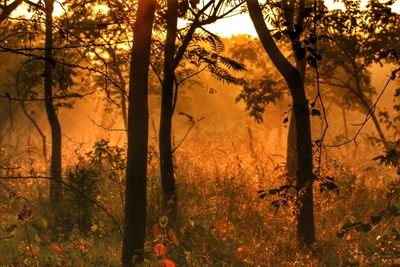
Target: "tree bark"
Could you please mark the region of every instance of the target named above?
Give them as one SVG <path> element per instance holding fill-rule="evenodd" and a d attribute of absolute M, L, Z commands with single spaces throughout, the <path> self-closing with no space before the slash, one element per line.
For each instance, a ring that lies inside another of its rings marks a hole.
<path fill-rule="evenodd" d="M 261 42 L 265 50 L 273 63 L 277 68 L 288 84 L 293 103 L 293 109 L 296 127 L 296 143 L 297 161 L 298 169 L 296 173 L 296 185 L 298 193 L 297 235 L 300 247 L 309 246 L 315 241 L 315 232 L 313 210 L 313 192 L 312 188 L 314 177 L 312 168 L 312 160 L 311 131 L 308 105 L 301 73 L 286 59 L 277 46 L 264 21 L 261 9 L 257 0 L 247 0 L 249 13 Z"/>
<path fill-rule="evenodd" d="M 163 205 L 164 211 L 174 224 L 177 214 L 177 204 L 176 187 L 174 175 L 174 171 L 171 138 L 173 109 L 174 73 L 176 67 L 174 66 L 176 45 L 178 12 L 178 0 L 168 0 L 168 7 L 166 16 L 167 26 L 167 33 L 164 51 L 164 74 L 162 92 L 162 98 L 160 124 L 159 139 L 160 154 L 161 178 L 163 194 Z"/>
<path fill-rule="evenodd" d="M 50 183 L 50 202 L 53 211 L 53 215 L 57 217 L 57 210 L 62 199 L 62 186 L 61 182 L 62 178 L 61 176 L 62 166 L 61 148 L 62 142 L 61 129 L 54 104 L 53 99 L 53 92 L 52 88 L 53 82 L 53 69 L 55 65 L 55 62 L 52 56 L 53 52 L 53 19 L 52 15 L 54 7 L 54 0 L 45 0 L 45 14 L 46 18 L 45 27 L 46 25 L 45 34 L 45 41 L 44 84 L 45 106 L 47 115 L 51 130 L 52 145 L 50 169 L 52 180 Z"/>
<path fill-rule="evenodd" d="M 134 28 L 134 33 L 133 46 L 131 56 L 131 63 L 129 87 L 128 128 L 128 146 L 126 187 L 125 196 L 125 218 L 124 233 L 122 251 L 122 266 L 130 267 L 135 265 L 135 263 L 143 260 L 144 247 L 146 227 L 146 214 L 147 202 L 146 198 L 147 162 L 148 140 L 148 76 L 149 68 L 152 30 L 156 5 L 156 0 L 139 0 L 138 5 L 137 16 Z"/>
<path fill-rule="evenodd" d="M 174 172 L 172 142 L 172 119 L 174 111 L 174 105 L 178 92 L 177 87 L 174 94 L 174 87 L 175 71 L 183 57 L 190 43 L 197 28 L 210 23 L 215 22 L 213 17 L 203 24 L 198 21 L 203 13 L 210 8 L 214 1 L 210 1 L 201 8 L 196 15 L 178 50 L 175 43 L 177 35 L 177 24 L 179 13 L 179 5 L 177 0 L 167 0 L 168 8 L 166 13 L 167 29 L 166 43 L 164 50 L 164 70 L 160 124 L 159 140 L 160 154 L 160 166 L 163 194 L 163 208 L 169 217 L 170 221 L 174 223 L 177 216 L 177 196 Z"/>
<path fill-rule="evenodd" d="M 8 5 L 3 7 L 2 9 L 2 13 L 0 15 L 0 23 L 4 21 L 23 1 L 24 0 L 15 0 L 15 1 Z"/>
<path fill-rule="evenodd" d="M 297 134 L 296 130 L 295 115 L 293 111 L 290 115 L 290 119 L 288 131 L 287 144 L 287 154 L 286 163 L 287 175 L 290 181 L 294 180 L 298 166 L 297 165 L 297 154 L 296 150 L 297 142 L 296 138 Z M 299 41 L 299 37 L 295 40 L 291 40 L 292 46 L 292 52 L 295 59 L 297 69 L 300 73 L 303 85 L 304 86 L 305 75 L 307 66 L 306 57 L 299 59 L 296 56 L 296 52 L 294 48 L 295 41 Z M 295 1 L 290 1 L 286 3 L 284 1 L 284 15 L 286 20 L 289 24 L 291 30 L 293 30 L 294 18 Z M 299 3 L 297 15 L 296 24 L 304 28 L 304 14 L 305 2 L 304 0 L 300 0 Z"/>

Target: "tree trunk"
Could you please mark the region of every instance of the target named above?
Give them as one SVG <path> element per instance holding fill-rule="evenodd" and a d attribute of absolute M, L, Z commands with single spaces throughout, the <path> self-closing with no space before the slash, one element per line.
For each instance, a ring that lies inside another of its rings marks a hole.
<path fill-rule="evenodd" d="M 166 16 L 167 24 L 167 33 L 164 54 L 164 75 L 162 91 L 162 98 L 160 124 L 159 139 L 160 156 L 161 178 L 163 194 L 163 208 L 172 223 L 175 222 L 177 214 L 177 204 L 176 187 L 174 175 L 174 171 L 172 150 L 171 135 L 172 127 L 173 105 L 174 74 L 175 68 L 174 63 L 176 46 L 175 41 L 177 36 L 178 0 L 168 0 L 168 7 Z"/>
<path fill-rule="evenodd" d="M 51 130 L 52 146 L 50 167 L 52 180 L 50 183 L 50 202 L 53 212 L 53 216 L 57 216 L 58 209 L 62 196 L 61 173 L 62 167 L 61 146 L 62 142 L 61 129 L 54 105 L 52 85 L 53 81 L 53 70 L 55 63 L 54 59 L 52 57 L 53 43 L 53 20 L 52 16 L 54 5 L 54 0 L 47 0 L 45 3 L 46 26 L 45 33 L 45 41 L 44 84 L 45 106 L 47 115 Z"/>
<path fill-rule="evenodd" d="M 119 65 L 118 65 L 116 66 L 115 67 L 115 71 L 118 77 L 120 86 L 121 86 L 120 94 L 121 100 L 120 98 L 121 113 L 125 130 L 127 131 L 128 127 L 127 105 L 126 100 L 127 100 L 126 91 L 126 84 L 125 80 L 123 76 Z M 128 136 L 128 132 L 126 135 Z"/>
<path fill-rule="evenodd" d="M 264 21 L 262 12 L 257 0 L 247 0 L 249 13 L 261 42 L 268 55 L 273 63 L 277 68 L 288 84 L 292 98 L 293 104 L 293 109 L 296 127 L 296 143 L 297 161 L 298 169 L 296 173 L 296 179 L 298 195 L 297 235 L 300 247 L 309 246 L 315 241 L 315 233 L 313 211 L 313 194 L 312 187 L 314 178 L 312 166 L 312 160 L 311 131 L 308 104 L 306 96 L 302 77 L 300 71 L 290 64 L 290 62 L 286 59 L 277 46 Z"/>
<path fill-rule="evenodd" d="M 297 134 L 296 128 L 295 115 L 293 111 L 290 116 L 290 120 L 289 125 L 287 143 L 287 153 L 286 164 L 287 174 L 289 181 L 293 181 L 296 174 L 298 168 L 297 163 L 297 151 L 296 153 L 297 142 L 296 138 Z M 296 56 L 296 51 L 294 47 L 295 41 L 299 41 L 299 37 L 295 40 L 291 40 L 292 46 L 292 53 L 296 61 L 296 67 L 300 74 L 303 85 L 304 87 L 305 74 L 307 65 L 306 58 L 298 59 Z M 294 17 L 294 11 L 295 5 L 294 1 L 290 2 L 285 3 L 285 13 L 284 13 L 286 21 L 288 22 L 293 31 Z M 304 26 L 304 15 L 305 1 L 301 0 L 299 2 L 297 19 L 296 22 L 297 25 Z"/>
<path fill-rule="evenodd" d="M 2 8 L 2 13 L 0 15 L 0 23 L 7 19 L 10 14 L 21 4 L 22 4 L 23 0 L 15 0 L 15 1 L 8 5 L 6 6 L 5 4 Z"/>
<path fill-rule="evenodd" d="M 375 111 L 373 111 L 370 116 L 374 124 L 379 137 L 386 150 L 388 151 L 390 150 L 390 146 L 386 139 L 384 134 L 380 126 L 380 124 L 375 114 Z M 366 98 L 362 92 L 361 91 L 358 97 L 362 106 L 368 114 L 369 111 L 370 112 L 372 106 Z"/>
<path fill-rule="evenodd" d="M 296 135 L 297 137 L 296 130 L 296 125 L 294 113 L 293 111 L 290 115 L 288 132 L 287 141 L 287 150 L 286 165 L 286 169 L 289 182 L 290 181 L 294 180 L 295 174 L 296 176 L 297 164 L 297 157 L 296 148 L 297 144 Z"/>
<path fill-rule="evenodd" d="M 125 199 L 125 218 L 124 233 L 122 251 L 122 266 L 130 267 L 135 265 L 135 263 L 143 260 L 144 247 L 146 227 L 146 210 L 147 206 L 146 193 L 147 167 L 148 133 L 148 74 L 149 70 L 152 28 L 156 6 L 156 0 L 139 0 L 136 20 L 134 30 L 133 46 L 131 56 L 131 63 L 129 89 L 128 128 L 128 144 L 127 167 Z"/>
<path fill-rule="evenodd" d="M 349 139 L 348 128 L 347 124 L 346 109 L 344 104 L 342 107 L 342 114 L 344 126 L 345 132 L 346 141 L 347 140 Z"/>

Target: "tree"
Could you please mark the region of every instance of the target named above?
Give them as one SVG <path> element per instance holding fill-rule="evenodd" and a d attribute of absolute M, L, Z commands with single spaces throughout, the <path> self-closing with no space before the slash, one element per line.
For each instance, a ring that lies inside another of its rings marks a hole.
<path fill-rule="evenodd" d="M 104 79 L 104 75 L 94 75 L 95 88 L 101 85 L 105 88 L 107 96 L 107 100 L 119 108 L 122 118 L 125 132 L 127 129 L 127 81 L 129 50 L 125 48 L 129 43 L 129 37 L 132 33 L 129 19 L 136 8 L 136 2 L 130 3 L 122 3 L 118 1 L 83 1 L 69 0 L 64 3 L 70 11 L 65 21 L 68 26 L 68 33 L 71 37 L 70 43 L 79 49 L 84 61 L 90 62 L 93 68 L 100 70 L 103 74 L 107 75 L 107 79 Z"/>
<path fill-rule="evenodd" d="M 150 62 L 150 56 L 151 40 L 154 17 L 156 6 L 156 0 L 139 0 L 136 20 L 134 28 L 133 45 L 131 56 L 131 63 L 129 89 L 128 128 L 127 176 L 126 180 L 125 203 L 125 221 L 122 251 L 122 262 L 123 266 L 134 266 L 135 262 L 143 261 L 143 252 L 145 238 L 146 220 L 146 209 L 147 205 L 146 194 L 148 135 L 148 74 Z"/>
<path fill-rule="evenodd" d="M 297 68 L 292 65 L 279 49 L 264 21 L 263 15 L 258 1 L 254 0 L 246 0 L 249 13 L 261 42 L 265 50 L 273 63 L 287 82 L 292 98 L 296 129 L 296 142 L 297 162 L 296 183 L 298 202 L 297 227 L 297 234 L 300 245 L 310 246 L 315 240 L 315 233 L 313 209 L 313 181 L 314 179 L 310 120 L 309 113 L 309 106 L 305 91 L 302 73 Z"/>
<path fill-rule="evenodd" d="M 7 1 L 4 1 L 4 4 L 1 4 L 0 7 L 1 11 L 2 11 L 0 15 L 0 23 L 7 19 L 10 14 L 24 1 L 22 0 L 16 0 L 11 3 L 7 5 Z"/>
<path fill-rule="evenodd" d="M 200 1 L 191 1 L 185 0 L 180 3 L 176 0 L 169 0 L 166 13 L 166 29 L 167 33 L 164 50 L 164 70 L 162 82 L 162 98 L 160 124 L 159 138 L 160 156 L 160 166 L 164 206 L 173 223 L 177 214 L 177 206 L 176 186 L 174 174 L 173 155 L 172 140 L 172 119 L 178 92 L 178 87 L 181 82 L 176 80 L 176 70 L 186 53 L 189 59 L 197 58 L 197 63 L 205 63 L 212 74 L 219 79 L 230 82 L 235 81 L 231 75 L 217 65 L 222 64 L 235 70 L 245 70 L 244 66 L 233 61 L 223 57 L 218 54 L 218 46 L 222 43 L 216 35 L 209 32 L 202 27 L 234 13 L 245 2 L 237 0 L 211 0 L 198 7 Z M 179 31 L 177 27 L 177 22 L 179 17 L 185 17 L 191 21 L 183 38 L 180 45 L 175 45 L 178 40 Z M 190 43 L 195 40 L 204 42 L 207 38 L 214 46 L 215 53 L 210 53 L 204 49 L 197 47 L 194 49 L 189 49 Z M 208 37 L 200 39 L 195 32 L 200 29 Z"/>
<path fill-rule="evenodd" d="M 360 3 L 353 1 L 344 1 L 345 6 L 345 10 L 335 10 L 325 14 L 322 20 L 322 34 L 327 37 L 321 44 L 321 48 L 324 52 L 324 59 L 321 65 L 321 76 L 323 79 L 323 83 L 330 85 L 332 89 L 327 94 L 339 104 L 348 108 L 361 110 L 366 113 L 373 111 L 372 97 L 377 93 L 371 84 L 369 69 L 372 65 L 383 59 L 387 59 L 388 54 L 394 52 L 393 47 L 398 47 L 400 41 L 399 37 L 400 32 L 396 26 L 400 21 L 400 17 L 398 14 L 391 12 L 390 6 L 394 3 L 390 1 L 381 4 L 379 1 L 370 1 L 365 8 L 361 8 Z M 375 112 L 371 112 L 371 118 L 379 137 L 386 150 L 391 149 L 386 139 Z"/>
<path fill-rule="evenodd" d="M 50 167 L 50 174 L 52 178 L 50 182 L 49 200 L 53 216 L 52 227 L 55 232 L 60 214 L 60 204 L 62 200 L 62 143 L 61 128 L 57 113 L 58 108 L 68 104 L 62 102 L 62 100 L 71 97 L 67 93 L 67 88 L 73 84 L 72 77 L 76 73 L 70 68 L 73 64 L 69 63 L 64 60 L 58 62 L 54 46 L 58 37 L 61 44 L 63 40 L 61 28 L 58 35 L 54 36 L 54 30 L 55 24 L 53 20 L 54 0 L 44 1 L 44 4 L 39 4 L 27 1 L 34 10 L 39 19 L 32 23 L 24 18 L 20 20 L 25 22 L 24 28 L 26 32 L 19 32 L 12 27 L 13 33 L 6 39 L 15 43 L 3 42 L 8 45 L 1 45 L 2 51 L 18 54 L 29 58 L 22 63 L 17 73 L 16 85 L 18 97 L 11 99 L 19 102 L 25 114 L 34 125 L 43 140 L 43 154 L 46 154 L 45 147 L 45 136 L 32 116 L 28 112 L 24 102 L 37 101 L 44 102 L 48 121 L 50 126 L 52 145 Z M 26 33 L 30 29 L 35 29 L 39 34 L 30 33 L 29 35 L 31 42 L 17 42 L 12 36 L 23 39 L 26 38 Z M 41 28 L 37 21 L 44 23 L 44 50 L 41 41 L 43 40 Z M 38 62 L 43 62 L 44 70 L 36 64 Z M 55 92 L 54 87 L 57 82 L 59 86 L 58 92 Z M 32 47 L 32 43 L 39 43 L 40 47 Z M 35 91 L 40 85 L 42 94 Z M 43 77 L 43 85 L 40 81 L 39 76 Z M 58 47 L 58 51 L 66 51 Z M 13 43 L 17 48 L 12 48 Z M 37 96 L 43 95 L 42 99 Z M 18 25 L 20 29 L 22 25 Z M 44 56 L 40 53 L 44 52 Z M 23 88 L 19 87 L 23 84 Z"/>
<path fill-rule="evenodd" d="M 45 33 L 44 78 L 44 88 L 45 106 L 48 120 L 50 125 L 52 145 L 50 169 L 52 180 L 50 183 L 50 202 L 53 214 L 55 220 L 57 220 L 59 212 L 58 208 L 62 199 L 62 144 L 61 127 L 57 115 L 53 99 L 53 70 L 55 66 L 55 62 L 53 58 L 53 20 L 54 0 L 46 0 L 44 8 L 45 16 Z"/>

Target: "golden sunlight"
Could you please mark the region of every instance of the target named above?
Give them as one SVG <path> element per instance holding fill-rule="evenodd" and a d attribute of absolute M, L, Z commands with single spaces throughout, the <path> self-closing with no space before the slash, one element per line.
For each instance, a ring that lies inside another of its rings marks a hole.
<path fill-rule="evenodd" d="M 223 37 L 230 37 L 233 35 L 243 34 L 247 34 L 253 36 L 257 36 L 257 35 L 252 22 L 248 14 L 241 14 L 236 16 L 224 19 L 206 27 L 207 29 L 217 33 L 218 34 Z M 329 10 L 340 9 L 344 9 L 344 3 L 333 0 L 325 0 L 325 4 Z M 400 0 L 399 0 L 392 6 L 392 10 L 397 13 L 400 13 Z M 361 3 L 362 6 L 365 6 L 368 0 L 362 0 Z"/>
<path fill-rule="evenodd" d="M 246 34 L 252 36 L 257 36 L 256 32 L 254 28 L 251 20 L 248 14 L 240 14 L 235 16 L 220 20 L 213 24 L 205 26 L 205 28 L 223 37 L 230 37 L 234 35 Z M 324 0 L 325 4 L 329 10 L 339 9 L 343 9 L 344 5 L 342 2 L 334 0 Z M 54 16 L 61 16 L 64 12 L 64 8 L 62 5 L 62 1 L 57 1 L 54 10 Z M 32 15 L 26 12 L 27 6 L 25 5 L 18 9 L 14 14 L 19 15 L 23 14 Z M 397 13 L 400 13 L 400 0 L 397 0 L 393 6 L 392 5 L 392 10 Z M 96 8 L 101 12 L 105 12 L 109 8 L 105 5 L 100 5 Z M 185 26 L 186 22 L 180 19 L 179 24 L 180 28 Z M 363 7 L 369 0 L 362 0 L 361 4 Z"/>

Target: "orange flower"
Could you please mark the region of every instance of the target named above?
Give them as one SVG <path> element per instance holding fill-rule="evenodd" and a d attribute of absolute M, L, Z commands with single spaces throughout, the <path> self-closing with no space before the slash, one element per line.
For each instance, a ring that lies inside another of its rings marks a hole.
<path fill-rule="evenodd" d="M 165 267 L 176 267 L 175 263 L 171 260 L 169 259 L 165 259 L 164 261 Z"/>
<path fill-rule="evenodd" d="M 167 250 L 167 248 L 162 244 L 156 244 L 154 247 L 154 251 L 157 257 L 161 257 L 166 254 Z"/>
<path fill-rule="evenodd" d="M 51 243 L 50 246 L 50 248 L 53 252 L 57 254 L 61 254 L 62 250 L 60 245 L 56 243 Z"/>
<path fill-rule="evenodd" d="M 87 251 L 86 247 L 85 246 L 81 244 L 80 246 L 79 244 L 79 249 L 81 253 L 86 253 Z"/>
<path fill-rule="evenodd" d="M 37 257 L 40 256 L 40 248 L 37 246 L 31 246 L 31 251 L 33 255 Z"/>
<path fill-rule="evenodd" d="M 237 250 L 238 253 L 242 253 L 246 250 L 242 247 L 238 247 Z"/>

